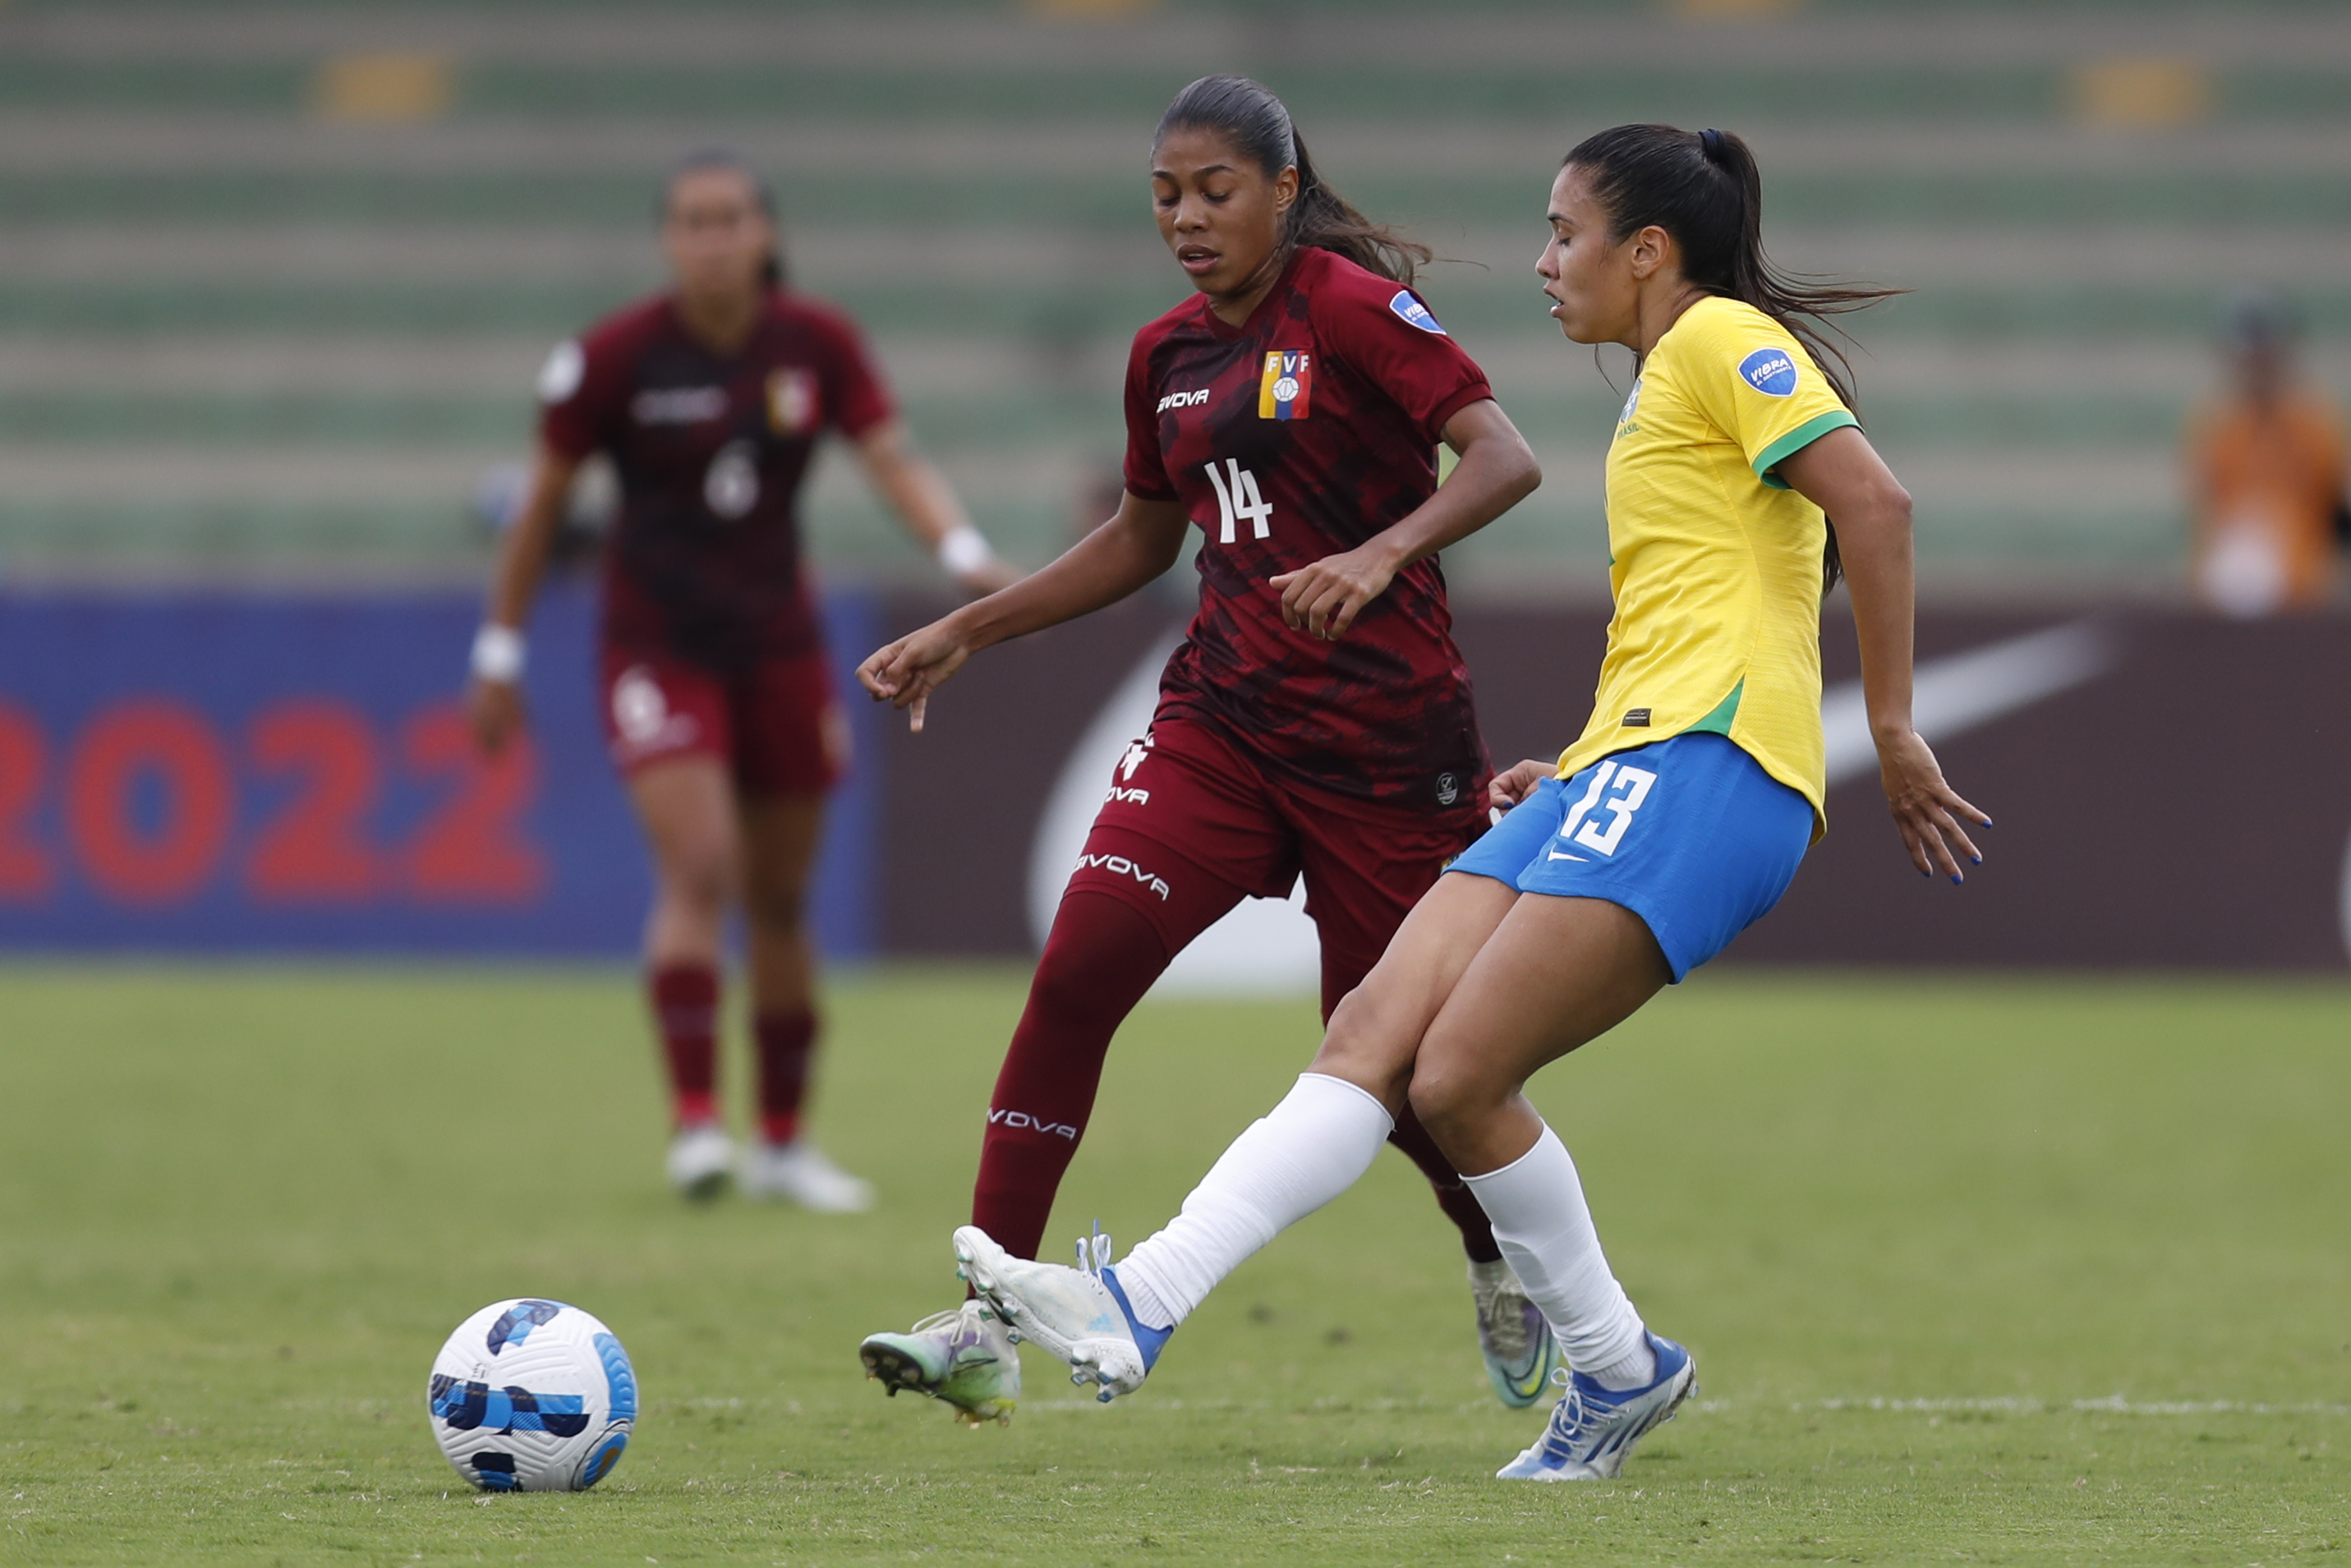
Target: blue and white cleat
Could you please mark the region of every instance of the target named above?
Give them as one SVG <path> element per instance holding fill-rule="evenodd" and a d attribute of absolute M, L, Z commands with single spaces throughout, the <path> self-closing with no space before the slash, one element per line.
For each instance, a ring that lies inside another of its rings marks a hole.
<path fill-rule="evenodd" d="M 1495 1391 L 1505 1405 L 1517 1409 L 1530 1406 L 1541 1397 L 1561 1361 L 1557 1344 L 1550 1326 L 1503 1260 L 1468 1264 L 1468 1276 L 1477 1314 L 1479 1342 L 1485 1366 Z"/>
<path fill-rule="evenodd" d="M 1496 1473 L 1498 1478 L 1552 1481 L 1616 1478 L 1632 1446 L 1649 1431 L 1668 1420 L 1695 1387 L 1695 1361 L 1685 1348 L 1652 1333 L 1646 1338 L 1656 1359 L 1658 1376 L 1646 1388 L 1609 1391 L 1586 1375 L 1562 1368 L 1557 1376 L 1567 1390 L 1555 1406 L 1542 1437 Z"/>
<path fill-rule="evenodd" d="M 1098 1232 L 1078 1242 L 1079 1269 L 1015 1258 L 977 1227 L 966 1226 L 953 1233 L 959 1273 L 1002 1319 L 1014 1341 L 1028 1340 L 1071 1366 L 1073 1384 L 1097 1385 L 1097 1398 L 1104 1403 L 1140 1387 L 1173 1332 L 1138 1323 L 1109 1263 L 1110 1239 Z"/>

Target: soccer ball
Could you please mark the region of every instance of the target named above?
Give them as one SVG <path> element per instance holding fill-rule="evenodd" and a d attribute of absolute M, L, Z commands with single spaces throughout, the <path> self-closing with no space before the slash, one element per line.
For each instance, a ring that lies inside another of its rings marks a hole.
<path fill-rule="evenodd" d="M 615 1468 L 629 1440 L 639 1402 L 632 1367 L 618 1339 L 593 1315 L 562 1303 L 536 1298 L 493 1302 L 466 1319 L 448 1339 L 434 1360 L 429 1385 L 429 1410 L 434 1434 L 445 1458 L 467 1482 L 485 1490 L 580 1490 L 594 1486 Z"/>

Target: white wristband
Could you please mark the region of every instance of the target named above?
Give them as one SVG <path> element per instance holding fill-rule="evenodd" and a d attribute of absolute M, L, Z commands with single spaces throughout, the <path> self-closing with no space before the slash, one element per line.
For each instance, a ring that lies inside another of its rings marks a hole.
<path fill-rule="evenodd" d="M 936 546 L 936 558 L 943 569 L 952 575 L 961 577 L 982 570 L 995 559 L 994 552 L 984 536 L 973 525 L 962 524 L 949 530 Z"/>
<path fill-rule="evenodd" d="M 472 675 L 485 683 L 508 685 L 517 682 L 524 672 L 527 644 L 524 635 L 515 629 L 489 622 L 479 628 L 472 646 L 470 660 Z"/>

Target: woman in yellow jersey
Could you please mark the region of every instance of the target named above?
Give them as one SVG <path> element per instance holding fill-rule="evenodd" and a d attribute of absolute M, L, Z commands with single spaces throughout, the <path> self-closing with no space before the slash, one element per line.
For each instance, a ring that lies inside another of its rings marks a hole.
<path fill-rule="evenodd" d="M 1911 723 L 1912 571 L 1909 499 L 1860 431 L 1843 390 L 1820 363 L 1819 318 L 1881 298 L 1879 291 L 1805 287 L 1770 268 L 1761 247 L 1761 177 L 1743 141 L 1721 132 L 1625 125 L 1588 139 L 1569 154 L 1552 188 L 1539 275 L 1570 340 L 1630 346 L 1640 369 L 1617 425 L 1605 476 L 1616 614 L 1586 731 L 1556 762 L 1521 762 L 1494 785 L 1507 815 L 1421 899 L 1365 981 L 1337 1009 L 1313 1066 L 1280 1104 L 1236 1140 L 1171 1223 L 1113 1269 L 1106 1243 L 1081 1244 L 1080 1270 L 1016 1260 L 970 1228 L 956 1236 L 965 1274 L 1018 1331 L 1066 1359 L 1106 1397 L 1138 1387 L 1176 1324 L 1230 1270 L 1283 1228 L 1336 1196 L 1369 1167 L 1397 1112 L 1408 1103 L 1478 1197 L 1518 1279 L 1551 1324 L 1572 1371 L 1543 1436 L 1499 1473 L 1506 1479 L 1578 1479 L 1614 1476 L 1636 1439 L 1671 1414 L 1695 1384 L 1688 1352 L 1648 1332 L 1607 1266 L 1570 1155 L 1520 1092 L 1531 1074 L 1611 1028 L 1721 948 L 1778 900 L 1825 818 L 1818 637 L 1821 597 L 1841 570 L 1852 592 L 1869 715 L 1896 829 L 1919 871 L 1962 880 L 1961 862 L 1980 860 L 1962 823 L 1990 823 L 1951 789 Z"/>

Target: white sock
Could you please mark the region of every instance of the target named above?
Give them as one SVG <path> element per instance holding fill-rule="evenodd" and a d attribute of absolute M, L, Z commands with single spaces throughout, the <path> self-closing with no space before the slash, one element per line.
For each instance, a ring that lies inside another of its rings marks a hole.
<path fill-rule="evenodd" d="M 1464 1178 L 1491 1222 L 1497 1242 L 1523 1288 L 1549 1322 L 1569 1364 L 1611 1388 L 1643 1387 L 1655 1377 L 1655 1358 L 1646 1343 L 1645 1327 L 1610 1269 L 1599 1241 L 1573 1159 L 1547 1124 L 1532 1149 L 1500 1170 Z"/>
<path fill-rule="evenodd" d="M 1368 1170 L 1395 1124 L 1382 1105 L 1366 1091 L 1338 1078 L 1306 1072 L 1278 1105 L 1238 1137 L 1185 1201 L 1180 1215 L 1115 1264 L 1114 1273 L 1139 1321 L 1150 1327 L 1171 1328 L 1181 1322 L 1228 1275 L 1284 1228 L 1337 1197 Z"/>

